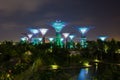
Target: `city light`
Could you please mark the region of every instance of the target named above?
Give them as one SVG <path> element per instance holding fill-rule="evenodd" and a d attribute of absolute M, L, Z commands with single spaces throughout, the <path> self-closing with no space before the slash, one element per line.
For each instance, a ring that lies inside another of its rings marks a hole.
<path fill-rule="evenodd" d="M 43 37 L 46 33 L 47 33 L 48 29 L 44 28 L 41 28 L 39 29 Z"/>

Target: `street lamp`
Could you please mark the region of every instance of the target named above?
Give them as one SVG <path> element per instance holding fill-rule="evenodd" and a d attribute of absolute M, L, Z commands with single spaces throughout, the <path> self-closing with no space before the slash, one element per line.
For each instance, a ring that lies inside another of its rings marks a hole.
<path fill-rule="evenodd" d="M 61 39 L 61 34 L 60 33 L 64 26 L 65 28 L 66 24 L 65 22 L 61 22 L 60 20 L 58 21 L 56 21 L 52 23 L 52 27 L 55 29 L 56 33 L 56 37 L 55 42 L 57 46 L 61 47 L 62 45 L 62 43 L 60 39 Z"/>
<path fill-rule="evenodd" d="M 87 27 L 81 27 L 80 26 L 79 31 L 82 35 L 81 36 L 81 40 L 80 41 L 82 48 L 88 47 L 87 46 L 87 44 L 86 39 L 87 39 L 85 35 L 88 31 L 90 29 Z"/>
<path fill-rule="evenodd" d="M 48 29 L 46 28 L 41 28 L 39 29 L 42 35 L 43 39 L 42 38 L 44 44 L 45 42 L 45 34 L 47 33 Z"/>

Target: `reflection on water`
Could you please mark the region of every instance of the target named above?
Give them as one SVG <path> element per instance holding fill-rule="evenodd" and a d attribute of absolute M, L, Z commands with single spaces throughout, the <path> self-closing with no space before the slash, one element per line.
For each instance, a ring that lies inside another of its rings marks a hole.
<path fill-rule="evenodd" d="M 78 78 L 70 79 L 68 80 L 120 80 L 120 66 L 115 64 L 110 64 L 106 63 L 108 64 L 95 63 L 93 64 L 92 65 L 92 66 L 88 68 L 81 68 L 79 69 L 79 73 L 76 73 L 77 77 Z"/>
<path fill-rule="evenodd" d="M 55 69 L 45 70 L 41 70 L 34 73 L 35 72 L 31 73 L 35 75 L 28 77 L 28 79 L 25 78 L 25 79 L 26 80 L 120 80 L 120 65 L 116 64 L 106 63 L 102 64 L 104 63 L 90 63 L 91 66 L 87 67 L 76 66 L 64 67 L 59 69 L 59 68 L 57 69 L 55 65 L 51 65 L 53 66 L 51 67 Z M 20 79 L 18 79 L 20 80 L 25 80 L 24 79 Z M 17 80 L 19 80 L 17 79 L 15 79 Z"/>
<path fill-rule="evenodd" d="M 87 68 L 83 68 L 82 70 L 81 68 L 79 75 L 78 76 L 78 80 L 86 80 L 88 77 L 88 73 L 89 69 Z"/>

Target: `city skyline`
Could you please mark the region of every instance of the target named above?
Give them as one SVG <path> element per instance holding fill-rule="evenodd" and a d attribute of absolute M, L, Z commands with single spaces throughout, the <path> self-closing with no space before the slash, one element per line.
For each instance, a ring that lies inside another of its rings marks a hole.
<path fill-rule="evenodd" d="M 55 36 L 55 31 L 51 26 L 51 22 L 55 21 L 56 20 L 61 20 L 67 23 L 67 24 L 63 29 L 61 32 L 68 32 L 74 34 L 78 37 L 82 36 L 81 35 L 77 29 L 77 27 L 85 26 L 89 26 L 94 27 L 94 28 L 90 30 L 87 34 L 88 41 L 89 40 L 96 40 L 99 35 L 106 35 L 110 37 L 108 38 L 113 38 L 116 40 L 120 40 L 119 33 L 120 35 L 120 30 L 119 32 L 120 26 L 120 9 L 119 2 L 112 0 L 106 1 L 108 0 L 101 0 L 97 1 L 93 0 L 94 1 L 86 0 L 74 0 L 76 1 L 70 0 L 50 0 L 52 1 L 46 0 L 23 0 L 17 1 L 19 0 L 13 0 L 9 1 L 5 0 L 4 1 L 0 0 L 0 41 L 7 40 L 19 41 L 22 36 L 21 32 L 22 33 L 29 33 L 28 29 L 31 28 L 47 28 L 49 29 L 46 35 L 47 36 Z"/>

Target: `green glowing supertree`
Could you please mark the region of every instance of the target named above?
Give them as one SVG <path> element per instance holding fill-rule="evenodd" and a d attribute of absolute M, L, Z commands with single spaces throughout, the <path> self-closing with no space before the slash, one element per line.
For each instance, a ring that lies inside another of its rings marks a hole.
<path fill-rule="evenodd" d="M 65 22 L 61 22 L 60 20 L 58 21 L 56 21 L 52 23 L 52 27 L 54 28 L 56 32 L 56 36 L 55 43 L 57 46 L 62 47 L 61 36 L 61 34 L 60 33 L 63 28 L 64 26 L 65 28 L 66 23 Z"/>

